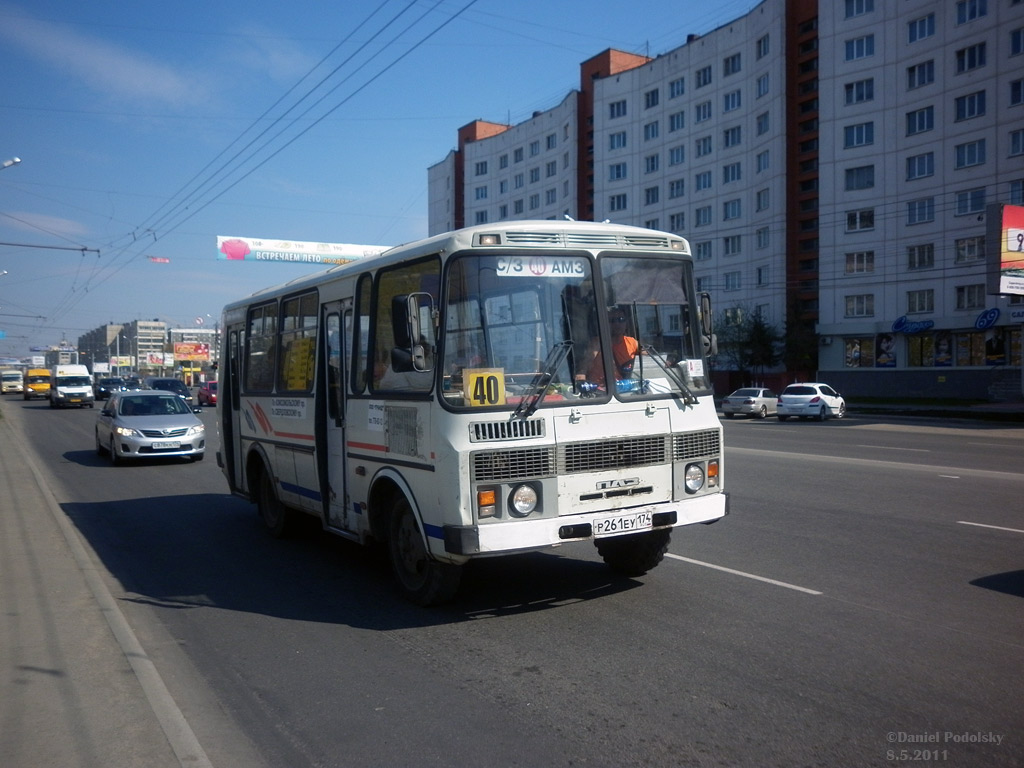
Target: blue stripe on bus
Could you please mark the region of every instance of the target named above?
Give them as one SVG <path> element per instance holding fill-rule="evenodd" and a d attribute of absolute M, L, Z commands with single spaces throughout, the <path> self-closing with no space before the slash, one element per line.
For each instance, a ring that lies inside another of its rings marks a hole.
<path fill-rule="evenodd" d="M 319 492 L 291 483 L 281 482 L 281 486 L 282 490 L 302 496 L 306 497 L 315 501 L 321 501 L 321 495 Z"/>
<path fill-rule="evenodd" d="M 443 540 L 444 535 L 442 526 L 424 524 L 426 534 L 429 538 L 433 538 Z"/>

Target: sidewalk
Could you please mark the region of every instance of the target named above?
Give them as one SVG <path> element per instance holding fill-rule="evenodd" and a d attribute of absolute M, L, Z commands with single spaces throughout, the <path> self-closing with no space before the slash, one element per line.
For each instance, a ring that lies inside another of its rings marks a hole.
<path fill-rule="evenodd" d="M 103 583 L 102 576 L 75 529 L 39 477 L 32 460 L 21 454 L 22 440 L 9 411 L 0 420 L 0 708 L 0 764 L 6 768 L 57 766 L 64 768 L 168 768 L 210 765 L 198 744 L 190 751 L 181 733 L 175 731 L 174 716 L 162 704 L 147 673 L 148 660 Z"/>
<path fill-rule="evenodd" d="M 851 415 L 864 414 L 879 414 L 904 417 L 930 417 L 968 419 L 1007 423 L 1017 423 L 1024 422 L 1024 401 L 1014 401 L 956 405 L 913 404 L 900 402 L 860 404 L 856 402 L 847 402 L 848 411 Z"/>

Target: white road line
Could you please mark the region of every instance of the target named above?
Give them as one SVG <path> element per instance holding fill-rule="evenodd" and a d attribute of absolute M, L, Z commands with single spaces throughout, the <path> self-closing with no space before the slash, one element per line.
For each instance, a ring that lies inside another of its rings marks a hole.
<path fill-rule="evenodd" d="M 748 573 L 709 563 L 676 555 L 668 552 L 666 556 L 674 559 L 744 577 L 812 595 L 822 595 L 822 592 Z"/>
<path fill-rule="evenodd" d="M 928 449 L 911 448 L 888 446 L 863 444 L 859 444 L 855 447 L 867 448 L 879 450 L 888 450 L 899 451 L 916 452 L 928 453 L 932 452 Z"/>
<path fill-rule="evenodd" d="M 966 521 L 957 521 L 958 524 L 968 525 L 1011 532 L 1024 534 L 1024 530 L 992 525 L 978 523 Z"/>

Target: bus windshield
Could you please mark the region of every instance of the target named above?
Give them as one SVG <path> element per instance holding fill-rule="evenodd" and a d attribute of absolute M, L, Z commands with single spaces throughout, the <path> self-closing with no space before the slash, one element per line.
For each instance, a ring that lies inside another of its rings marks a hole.
<path fill-rule="evenodd" d="M 515 407 L 525 398 L 540 398 L 540 406 L 562 404 L 567 400 L 600 403 L 612 396 L 625 400 L 677 397 L 692 398 L 709 390 L 698 323 L 687 285 L 691 285 L 691 265 L 687 260 L 637 255 L 605 254 L 593 262 L 588 254 L 573 255 L 564 253 L 531 255 L 469 254 L 456 257 L 449 264 L 442 320 L 442 396 L 450 408 Z"/>

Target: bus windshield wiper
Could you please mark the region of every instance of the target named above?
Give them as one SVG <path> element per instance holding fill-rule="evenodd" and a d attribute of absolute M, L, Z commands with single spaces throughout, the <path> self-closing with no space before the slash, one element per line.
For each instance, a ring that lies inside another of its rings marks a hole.
<path fill-rule="evenodd" d="M 677 367 L 669 364 L 666 358 L 651 345 L 643 345 L 642 348 L 645 353 L 650 356 L 659 364 L 666 374 L 680 389 L 685 394 L 684 404 L 696 404 L 698 401 L 696 395 L 687 386 Z"/>
<path fill-rule="evenodd" d="M 573 346 L 571 340 L 566 339 L 555 344 L 549 352 L 541 371 L 537 373 L 531 382 L 529 393 L 523 396 L 511 416 L 510 421 L 519 418 L 525 419 L 533 414 L 546 395 L 548 387 L 555 372 Z"/>

